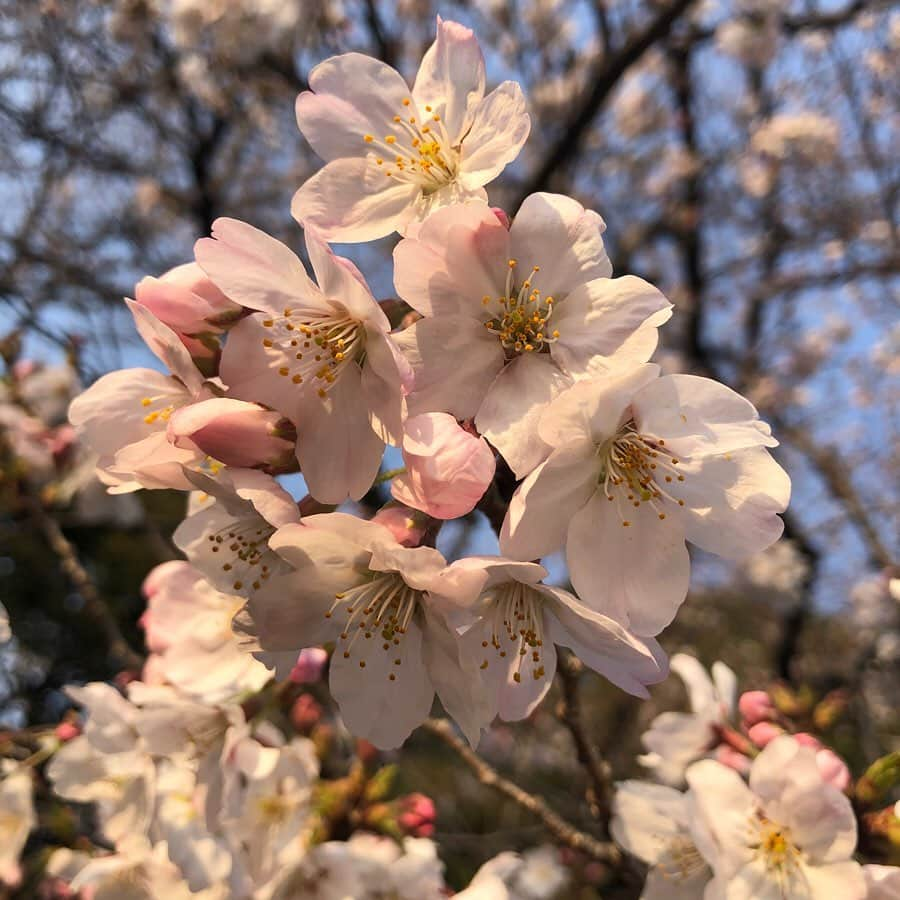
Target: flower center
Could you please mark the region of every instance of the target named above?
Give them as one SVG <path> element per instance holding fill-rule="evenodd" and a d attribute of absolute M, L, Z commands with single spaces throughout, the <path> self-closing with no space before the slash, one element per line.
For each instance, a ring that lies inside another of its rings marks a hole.
<path fill-rule="evenodd" d="M 384 173 L 386 177 L 419 184 L 426 193 L 433 193 L 456 178 L 459 162 L 459 149 L 454 147 L 440 115 L 435 113 L 431 105 L 427 105 L 416 115 L 409 98 L 404 98 L 402 109 L 392 119 L 391 131 L 381 137 L 367 133 L 363 139 L 371 151 L 369 157 Z"/>
<path fill-rule="evenodd" d="M 482 642 L 482 648 L 493 647 L 500 659 L 505 659 L 513 653 L 518 662 L 513 678 L 516 683 L 521 683 L 521 671 L 529 656 L 532 667 L 532 676 L 536 680 L 544 676 L 545 670 L 542 660 L 543 637 L 543 597 L 539 592 L 515 580 L 499 586 L 485 596 L 492 606 L 488 616 L 491 626 L 491 638 Z M 486 657 L 480 666 L 485 670 L 490 663 Z"/>
<path fill-rule="evenodd" d="M 671 492 L 677 484 L 685 480 L 677 469 L 680 460 L 666 448 L 664 440 L 638 432 L 632 419 L 621 427 L 615 437 L 599 449 L 602 465 L 599 481 L 608 500 L 616 503 L 624 528 L 632 524 L 627 517 L 627 507 L 639 508 L 644 502 L 656 511 L 659 519 L 664 521 L 666 514 L 663 510 L 666 501 L 684 507 L 684 500 L 674 497 Z"/>
<path fill-rule="evenodd" d="M 361 656 L 366 656 L 369 648 L 353 647 L 360 638 L 365 642 L 374 640 L 380 644 L 383 652 L 392 656 L 392 665 L 399 667 L 402 663 L 398 649 L 419 606 L 421 598 L 421 592 L 409 587 L 398 573 L 373 573 L 372 580 L 335 595 L 335 602 L 325 618 L 331 618 L 339 607 L 343 607 L 347 620 L 339 636 L 336 649 L 341 651 L 347 660 L 355 653 Z M 362 657 L 359 661 L 360 668 L 366 668 L 366 660 Z M 391 682 L 396 680 L 396 673 L 390 672 L 388 677 Z"/>
<path fill-rule="evenodd" d="M 516 281 L 517 260 L 509 259 L 504 296 L 493 298 L 487 295 L 482 298 L 482 305 L 487 308 L 494 307 L 495 312 L 484 324 L 489 331 L 497 336 L 508 358 L 524 353 L 549 351 L 549 345 L 559 338 L 559 330 L 548 330 L 548 323 L 553 313 L 554 297 L 542 297 L 540 289 L 534 286 L 535 279 L 540 270 L 538 265 L 533 266 L 530 275 L 518 285 Z"/>
<path fill-rule="evenodd" d="M 802 877 L 799 864 L 801 853 L 791 838 L 790 830 L 773 822 L 758 812 L 751 820 L 751 847 L 764 862 L 768 872 L 782 887 L 782 892 L 787 896 L 793 896 L 785 890 L 786 885 L 796 878 Z"/>
<path fill-rule="evenodd" d="M 327 316 L 317 312 L 285 308 L 283 317 L 263 319 L 262 325 L 270 331 L 271 337 L 264 338 L 262 344 L 267 349 L 277 348 L 283 358 L 277 373 L 297 384 L 317 384 L 319 397 L 325 398 L 348 364 L 357 360 L 364 349 L 364 331 L 355 320 L 347 316 Z"/>
<path fill-rule="evenodd" d="M 268 541 L 276 529 L 259 516 L 243 520 L 237 520 L 208 536 L 211 552 L 218 555 L 222 561 L 220 566 L 224 572 L 233 574 L 234 580 L 232 586 L 234 590 L 242 590 L 248 583 L 255 589 L 259 589 L 264 581 L 268 580 L 272 573 L 272 564 L 280 558 L 268 547 Z"/>

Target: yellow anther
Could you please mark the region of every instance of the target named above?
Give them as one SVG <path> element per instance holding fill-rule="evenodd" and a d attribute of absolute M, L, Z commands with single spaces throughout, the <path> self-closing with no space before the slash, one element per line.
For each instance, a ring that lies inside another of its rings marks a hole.
<path fill-rule="evenodd" d="M 366 134 L 364 137 L 365 142 L 370 143 L 374 142 L 374 136 L 370 134 Z"/>
<path fill-rule="evenodd" d="M 157 412 L 153 412 L 144 417 L 144 422 L 147 424 L 152 424 L 159 418 L 159 414 Z"/>
<path fill-rule="evenodd" d="M 278 371 L 279 371 L 279 375 L 283 376 L 287 376 L 289 374 L 289 370 L 288 367 L 280 367 Z"/>
<path fill-rule="evenodd" d="M 147 397 L 141 399 L 141 405 L 145 407 L 149 406 L 152 402 L 151 398 Z"/>
<path fill-rule="evenodd" d="M 557 330 L 553 330 L 552 334 L 554 338 L 559 338 L 560 334 L 561 333 Z"/>
<path fill-rule="evenodd" d="M 508 266 L 509 268 L 513 268 L 517 265 L 517 261 L 516 260 L 512 258 L 508 260 Z"/>
<path fill-rule="evenodd" d="M 295 384 L 299 384 L 302 383 L 302 376 L 298 374 L 295 374 L 292 378 L 292 382 Z"/>
<path fill-rule="evenodd" d="M 438 114 L 434 114 L 432 118 L 433 118 L 433 121 L 438 122 L 441 120 L 439 115 Z"/>
<path fill-rule="evenodd" d="M 400 123 L 403 119 L 398 115 L 397 115 L 393 117 L 393 121 L 396 123 Z"/>
<path fill-rule="evenodd" d="M 384 161 L 382 158 L 377 158 L 376 161 L 377 165 L 382 165 Z"/>
<path fill-rule="evenodd" d="M 385 136 L 385 142 L 389 144 L 394 144 L 396 141 L 396 137 L 393 135 L 389 135 Z"/>
<path fill-rule="evenodd" d="M 425 109 L 428 112 L 432 112 L 432 108 L 433 109 L 431 105 L 427 105 L 426 104 Z"/>
<path fill-rule="evenodd" d="M 273 341 L 270 339 L 263 339 L 262 343 L 264 347 L 271 348 L 273 345 Z"/>
<path fill-rule="evenodd" d="M 408 98 L 404 98 L 402 102 L 404 106 L 409 106 L 410 104 L 410 99 Z"/>
<path fill-rule="evenodd" d="M 271 319 L 267 319 L 262 321 L 262 323 L 264 327 L 271 327 L 274 325 L 274 321 Z"/>

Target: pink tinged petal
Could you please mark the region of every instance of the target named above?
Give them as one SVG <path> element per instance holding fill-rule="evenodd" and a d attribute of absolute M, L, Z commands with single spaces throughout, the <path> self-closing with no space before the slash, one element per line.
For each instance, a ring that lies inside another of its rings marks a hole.
<path fill-rule="evenodd" d="M 863 866 L 852 860 L 821 866 L 803 866 L 803 871 L 809 890 L 808 896 L 817 900 L 872 900 L 889 900 L 893 897 L 900 897 L 900 871 L 893 869 L 898 873 L 896 886 L 893 893 L 880 893 L 868 889 Z"/>
<path fill-rule="evenodd" d="M 500 534 L 500 548 L 505 555 L 520 559 L 536 559 L 560 549 L 565 543 L 568 526 L 573 513 L 588 503 L 596 490 L 599 467 L 592 445 L 580 444 L 555 451 L 526 478 L 513 495 Z"/>
<path fill-rule="evenodd" d="M 415 80 L 412 96 L 421 116 L 436 114 L 440 116 L 452 144 L 456 144 L 469 127 L 473 107 L 484 97 L 485 81 L 485 62 L 473 30 L 455 22 L 442 20 L 438 15 L 436 40 L 425 53 Z"/>
<path fill-rule="evenodd" d="M 434 697 L 434 688 L 423 659 L 422 630 L 415 621 L 410 624 L 398 645 L 384 651 L 381 636 L 376 634 L 370 639 L 359 636 L 348 651 L 343 650 L 346 642 L 338 642 L 331 664 L 329 686 L 348 728 L 355 736 L 366 739 L 379 748 L 386 750 L 399 747 L 416 727 L 429 715 Z"/>
<path fill-rule="evenodd" d="M 413 390 L 407 399 L 410 415 L 438 411 L 450 413 L 458 419 L 471 418 L 475 416 L 490 385 L 503 365 L 503 351 L 495 337 L 487 332 L 477 319 L 459 316 L 420 319 L 410 327 L 393 336 L 411 366 L 413 374 Z"/>
<path fill-rule="evenodd" d="M 406 584 L 415 589 L 423 591 L 430 590 L 439 583 L 439 577 L 446 565 L 446 561 L 440 552 L 430 547 L 407 548 L 391 540 L 373 542 L 371 559 L 369 566 L 373 571 L 396 572 L 400 574 Z"/>
<path fill-rule="evenodd" d="M 761 551 L 776 541 L 782 534 L 784 524 L 779 516 L 787 507 L 791 486 L 789 477 L 764 448 L 753 448 L 721 456 L 703 458 L 685 463 L 678 468 L 684 480 L 671 493 L 686 504 L 678 512 L 688 540 L 708 551 L 728 559 L 743 559 Z"/>
<path fill-rule="evenodd" d="M 649 283 L 634 276 L 595 279 L 577 287 L 554 308 L 552 323 L 561 336 L 550 348 L 553 358 L 573 375 L 586 373 L 594 360 L 602 360 L 606 366 L 613 365 L 619 366 L 634 365 L 646 362 L 655 351 L 658 339 L 657 328 L 671 317 L 672 306 L 659 290 Z"/>
<path fill-rule="evenodd" d="M 465 189 L 457 178 L 428 193 L 421 193 L 415 201 L 408 218 L 400 230 L 403 235 L 415 236 L 416 232 L 420 225 L 438 211 L 452 205 L 485 206 L 487 202 L 487 191 L 483 188 Z"/>
<path fill-rule="evenodd" d="M 372 427 L 385 443 L 399 444 L 402 438 L 403 397 L 413 382 L 412 369 L 391 336 L 373 328 L 367 328 L 366 339 L 366 358 L 362 370 L 361 384 L 371 416 Z"/>
<path fill-rule="evenodd" d="M 525 353 L 507 364 L 497 376 L 487 393 L 476 417 L 476 427 L 500 452 L 518 478 L 526 477 L 548 454 L 550 449 L 541 439 L 538 432 L 538 423 L 544 409 L 572 382 L 546 354 Z"/>
<path fill-rule="evenodd" d="M 737 870 L 729 881 L 725 890 L 726 900 L 783 900 L 787 897 L 806 894 L 806 887 L 797 883 L 802 877 L 794 874 L 790 883 L 786 886 L 787 894 L 782 890 L 783 880 L 779 874 L 769 869 L 763 856 L 760 855 Z"/>
<path fill-rule="evenodd" d="M 326 531 L 339 537 L 350 545 L 354 554 L 365 554 L 365 563 L 361 562 L 362 557 L 355 557 L 351 566 L 355 569 L 368 567 L 372 546 L 392 543 L 391 531 L 373 520 L 366 520 L 349 514 L 333 512 L 306 516 L 302 523 L 320 531 Z M 269 543 L 283 555 L 289 553 L 291 547 L 296 544 L 296 536 L 302 536 L 298 529 L 281 529 Z M 291 559 L 288 554 L 286 558 Z"/>
<path fill-rule="evenodd" d="M 184 466 L 200 463 L 203 455 L 194 450 L 183 450 L 170 443 L 164 431 L 158 431 L 137 442 L 129 444 L 117 452 L 105 467 L 107 474 L 123 482 L 134 480 L 144 488 L 154 489 L 192 490 L 192 485 L 184 474 Z"/>
<path fill-rule="evenodd" d="M 640 697 L 649 697 L 646 685 L 661 682 L 668 673 L 665 654 L 653 639 L 640 639 L 609 618 L 583 606 L 575 597 L 559 589 L 544 587 L 543 591 L 551 600 L 546 610 L 545 619 L 551 639 L 556 645 L 569 647 L 583 663 L 623 690 Z"/>
<path fill-rule="evenodd" d="M 204 453 L 230 466 L 251 468 L 260 465 L 275 465 L 293 457 L 294 442 L 278 435 L 277 430 L 282 414 L 252 403 L 226 398 L 215 398 L 185 407 L 175 412 L 169 420 L 167 431 L 169 440 L 177 446 L 189 449 L 194 445 Z"/>
<path fill-rule="evenodd" d="M 297 456 L 310 493 L 318 502 L 339 504 L 349 497 L 357 501 L 369 490 L 377 474 L 385 444 L 371 427 L 369 412 L 361 386 L 361 372 L 357 366 L 351 365 L 346 368 L 324 398 L 314 394 L 303 398 L 298 416 L 297 429 Z"/>
<path fill-rule="evenodd" d="M 423 652 L 429 677 L 446 712 L 456 722 L 471 745 L 477 747 L 483 729 L 488 727 L 494 715 L 487 697 L 480 691 L 478 672 L 474 658 L 467 656 L 461 643 L 439 614 L 428 607 L 434 604 L 429 603 L 423 611 L 425 620 Z"/>
<path fill-rule="evenodd" d="M 102 458 L 110 457 L 123 447 L 142 439 L 157 431 L 165 431 L 167 418 L 161 414 L 170 407 L 179 408 L 190 402 L 191 397 L 183 385 L 173 378 L 151 369 L 123 369 L 104 375 L 83 393 L 74 399 L 69 408 L 69 420 L 86 444 Z"/>
<path fill-rule="evenodd" d="M 149 348 L 174 376 L 178 377 L 192 395 L 199 393 L 203 384 L 203 378 L 177 333 L 164 324 L 145 307 L 135 301 L 126 299 L 126 303 L 133 316 L 137 330 Z"/>
<path fill-rule="evenodd" d="M 220 376 L 228 386 L 230 397 L 252 402 L 262 403 L 276 410 L 297 424 L 301 399 L 301 391 L 291 378 L 282 376 L 278 370 L 291 367 L 295 360 L 286 345 L 266 346 L 265 341 L 270 342 L 271 330 L 262 324 L 266 319 L 264 314 L 260 313 L 248 317 L 236 325 L 229 333 L 220 364 Z"/>
<path fill-rule="evenodd" d="M 342 305 L 353 319 L 362 322 L 367 322 L 372 327 L 387 333 L 390 327 L 387 317 L 371 293 L 362 275 L 354 264 L 349 260 L 336 255 L 314 228 L 308 227 L 305 232 L 307 252 L 320 289 L 328 301 L 336 301 Z"/>
<path fill-rule="evenodd" d="M 492 481 L 495 471 L 494 455 L 486 441 L 461 428 L 452 416 L 442 413 L 429 413 L 407 418 L 402 447 L 407 471 L 392 482 L 392 494 L 396 500 L 442 520 L 456 518 L 471 512 Z"/>
<path fill-rule="evenodd" d="M 472 126 L 462 142 L 458 180 L 465 188 L 475 188 L 486 184 L 498 176 L 508 164 L 517 157 L 529 134 L 531 125 L 525 98 L 520 86 L 516 82 L 506 81 L 485 97 L 473 111 Z"/>
<path fill-rule="evenodd" d="M 497 714 L 505 721 L 520 721 L 526 718 L 535 710 L 547 693 L 552 683 L 557 664 L 557 653 L 555 645 L 549 639 L 541 649 L 540 669 L 535 670 L 531 661 L 519 655 L 519 644 L 508 640 L 503 634 L 499 642 L 508 654 L 504 660 L 493 654 L 488 665 L 498 667 L 505 676 L 499 688 Z M 514 679 L 517 674 L 520 680 Z"/>
<path fill-rule="evenodd" d="M 597 213 L 585 209 L 573 199 L 558 194 L 538 193 L 526 198 L 516 215 L 510 230 L 511 256 L 517 259 L 524 272 L 534 265 L 541 265 L 541 270 L 534 283 L 541 291 L 543 296 L 551 295 L 559 301 L 579 285 L 597 278 L 608 278 L 613 273 L 602 239 L 605 223 Z"/>
<path fill-rule="evenodd" d="M 462 315 L 485 318 L 482 301 L 485 295 L 495 299 L 503 294 L 509 254 L 509 232 L 487 206 L 477 203 L 459 204 L 436 211 L 421 225 L 414 238 L 403 239 L 394 250 L 394 280 L 397 293 L 415 309 L 426 316 Z"/>
<path fill-rule="evenodd" d="M 413 213 L 413 205 L 422 192 L 417 183 L 402 181 L 385 174 L 387 170 L 384 166 L 377 166 L 373 159 L 338 159 L 330 162 L 301 186 L 293 197 L 291 209 L 293 217 L 303 225 L 312 224 L 327 240 L 343 242 L 361 242 L 375 240 L 402 229 Z"/>
<path fill-rule="evenodd" d="M 318 155 L 327 161 L 345 157 L 360 156 L 366 152 L 365 134 L 370 133 L 381 138 L 390 132 L 393 117 L 404 110 L 403 100 L 410 96 L 409 87 L 399 73 L 381 61 L 360 53 L 347 53 L 332 57 L 315 66 L 308 75 L 311 91 L 300 94 L 295 105 L 299 129 Z"/>
<path fill-rule="evenodd" d="M 320 293 L 309 277 L 300 260 L 286 245 L 249 224 L 235 219 L 219 218 L 213 223 L 212 237 L 198 240 L 194 248 L 197 261 L 217 286 L 235 301 L 251 309 L 281 315 L 284 308 L 301 304 L 321 308 L 323 303 Z"/>
<path fill-rule="evenodd" d="M 644 503 L 636 509 L 622 497 L 611 502 L 599 491 L 571 518 L 566 545 L 566 554 L 573 586 L 586 604 L 618 621 L 639 635 L 652 636 L 663 630 L 673 619 L 686 596 L 690 578 L 690 563 L 682 529 L 672 517 L 660 522 L 657 512 Z"/>
<path fill-rule="evenodd" d="M 643 432 L 663 438 L 669 448 L 678 456 L 693 457 L 724 453 L 757 446 L 775 447 L 779 443 L 772 437 L 770 427 L 758 418 L 758 412 L 748 400 L 724 385 L 707 378 L 680 374 L 664 376 L 644 388 L 634 399 L 635 420 Z"/>

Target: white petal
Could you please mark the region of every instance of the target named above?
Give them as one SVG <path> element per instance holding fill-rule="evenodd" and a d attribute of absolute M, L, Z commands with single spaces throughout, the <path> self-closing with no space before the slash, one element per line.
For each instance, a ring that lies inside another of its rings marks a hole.
<path fill-rule="evenodd" d="M 689 375 L 678 374 L 665 376 L 647 385 L 635 396 L 633 404 L 636 422 L 642 431 L 664 439 L 668 448 L 677 456 L 690 457 L 724 453 L 756 446 L 778 446 L 768 425 L 759 419 L 757 411 L 749 401 L 724 385 L 710 379 Z"/>
<path fill-rule="evenodd" d="M 385 169 L 376 165 L 373 159 L 342 158 L 330 162 L 305 182 L 294 195 L 291 207 L 293 217 L 302 224 L 310 223 L 329 241 L 358 242 L 375 240 L 403 227 L 413 211 L 412 207 L 422 190 L 417 184 L 385 176 Z"/>
<path fill-rule="evenodd" d="M 458 316 L 424 318 L 394 337 L 413 369 L 413 392 L 407 397 L 410 415 L 428 412 L 447 412 L 459 419 L 472 418 L 477 413 L 488 388 L 503 364 L 503 353 L 498 341 L 486 331 L 477 319 Z"/>
<path fill-rule="evenodd" d="M 598 213 L 585 209 L 573 199 L 558 194 L 538 193 L 525 198 L 510 228 L 510 255 L 518 261 L 522 271 L 528 271 L 534 264 L 542 267 L 534 283 L 544 297 L 550 295 L 559 300 L 579 285 L 596 278 L 605 278 L 611 276 L 612 270 L 601 236 L 606 226 Z"/>
<path fill-rule="evenodd" d="M 137 330 L 149 348 L 167 367 L 171 373 L 180 379 L 191 394 L 198 394 L 203 383 L 203 377 L 197 369 L 187 349 L 177 334 L 170 328 L 158 319 L 144 306 L 132 300 L 125 301 L 133 316 Z"/>
<path fill-rule="evenodd" d="M 587 605 L 613 618 L 640 635 L 656 635 L 671 622 L 687 593 L 690 575 L 690 562 L 681 528 L 672 518 L 660 522 L 655 511 L 645 504 L 636 509 L 625 501 L 610 502 L 600 491 L 571 518 L 566 544 L 566 554 L 573 586 Z"/>
<path fill-rule="evenodd" d="M 581 444 L 556 450 L 525 479 L 513 495 L 500 533 L 500 544 L 504 555 L 526 560 L 539 558 L 560 549 L 565 542 L 569 522 L 573 513 L 587 504 L 595 491 L 598 474 L 598 465 L 592 445 Z"/>
<path fill-rule="evenodd" d="M 508 363 L 500 372 L 490 387 L 476 417 L 476 425 L 480 433 L 497 448 L 518 478 L 523 478 L 546 457 L 550 449 L 540 438 L 537 426 L 543 411 L 571 382 L 546 354 L 526 353 Z"/>
<path fill-rule="evenodd" d="M 474 110 L 472 126 L 462 143 L 461 152 L 459 182 L 467 188 L 481 187 L 497 177 L 509 163 L 517 157 L 530 132 L 530 122 L 525 99 L 520 86 L 516 82 L 505 81 L 485 97 Z"/>
<path fill-rule="evenodd" d="M 247 223 L 232 218 L 219 218 L 213 223 L 212 237 L 197 241 L 194 248 L 197 261 L 213 282 L 231 299 L 249 308 L 280 315 L 285 308 L 303 301 L 305 305 L 321 305 L 323 301 L 320 293 L 311 280 L 298 257 L 283 243 Z"/>
<path fill-rule="evenodd" d="M 642 279 L 632 276 L 596 279 L 578 287 L 554 308 L 552 324 L 560 333 L 560 339 L 550 347 L 552 356 L 572 375 L 585 373 L 598 357 L 607 365 L 630 366 L 646 362 L 657 348 L 657 328 L 671 317 L 671 305 L 657 288 Z"/>
<path fill-rule="evenodd" d="M 890 895 L 868 891 L 862 865 L 849 859 L 848 861 L 822 866 L 804 866 L 804 873 L 809 889 L 809 897 L 819 900 L 880 900 L 889 900 Z M 900 896 L 900 877 L 898 877 L 898 889 L 894 896 Z"/>
<path fill-rule="evenodd" d="M 390 442 L 396 445 L 401 442 L 403 433 L 402 422 L 402 400 L 404 392 L 412 383 L 413 375 L 410 365 L 390 336 L 374 329 L 367 329 L 366 346 L 366 360 L 362 370 L 361 386 L 366 398 L 366 404 L 370 411 L 372 426 L 384 442 Z"/>
<path fill-rule="evenodd" d="M 636 780 L 630 780 L 617 784 L 613 804 L 612 836 L 624 850 L 651 865 L 657 862 L 665 848 L 667 841 L 676 837 L 688 823 L 688 811 L 685 795 L 674 788 Z"/>
<path fill-rule="evenodd" d="M 673 656 L 671 662 L 671 668 L 683 681 L 688 694 L 691 709 L 695 712 L 704 712 L 715 707 L 716 701 L 716 695 L 713 684 L 705 667 L 694 657 L 687 654 L 680 653 Z"/>

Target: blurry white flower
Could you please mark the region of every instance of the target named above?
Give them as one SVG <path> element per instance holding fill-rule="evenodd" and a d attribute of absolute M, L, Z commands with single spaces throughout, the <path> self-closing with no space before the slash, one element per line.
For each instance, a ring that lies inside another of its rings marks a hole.
<path fill-rule="evenodd" d="M 793 157 L 801 161 L 811 163 L 826 163 L 832 160 L 837 152 L 840 139 L 839 127 L 836 121 L 814 112 L 805 112 L 776 114 L 765 122 L 752 136 L 751 145 L 755 151 L 781 160 Z"/>
<path fill-rule="evenodd" d="M 31 770 L 27 767 L 13 767 L 11 772 L 7 773 L 4 768 L 0 767 L 0 883 L 14 884 L 18 882 L 20 874 L 19 859 L 30 832 L 36 822 L 36 818 L 33 803 L 33 784 Z"/>

